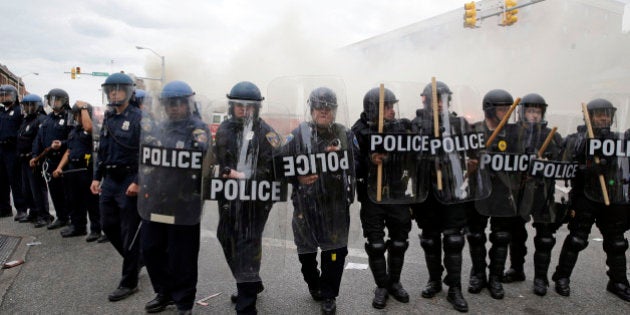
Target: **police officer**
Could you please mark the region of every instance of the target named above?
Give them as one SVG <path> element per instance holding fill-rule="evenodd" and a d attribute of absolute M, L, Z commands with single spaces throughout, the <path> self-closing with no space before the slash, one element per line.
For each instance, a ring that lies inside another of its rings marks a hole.
<path fill-rule="evenodd" d="M 144 306 L 148 313 L 160 312 L 174 302 L 180 314 L 190 314 L 193 307 L 197 283 L 198 257 L 200 246 L 200 223 L 202 204 L 200 192 L 201 183 L 199 174 L 190 163 L 179 165 L 152 163 L 143 158 L 141 162 L 140 180 L 142 196 L 139 205 L 139 211 L 143 220 L 141 235 L 142 253 L 156 296 Z M 186 82 L 174 81 L 165 85 L 158 99 L 166 112 L 166 119 L 149 133 L 150 137 L 143 136 L 142 152 L 151 152 L 156 147 L 166 150 L 176 149 L 180 152 L 189 152 L 191 157 L 197 153 L 205 153 L 209 146 L 209 130 L 206 124 L 192 115 L 192 109 L 194 105 L 194 92 Z M 174 218 L 172 222 L 157 219 L 159 215 Z"/>
<path fill-rule="evenodd" d="M 67 149 L 59 164 L 53 173 L 53 177 L 58 178 L 63 176 L 66 186 L 69 200 L 68 207 L 70 211 L 71 224 L 61 231 L 62 237 L 73 237 L 87 234 L 86 225 L 88 215 L 90 220 L 90 233 L 86 239 L 87 243 L 97 241 L 101 236 L 100 215 L 98 201 L 98 196 L 90 193 L 90 187 L 93 177 L 93 161 L 92 156 L 93 150 L 92 127 L 92 116 L 93 110 L 91 105 L 82 101 L 78 101 L 72 106 L 73 122 L 74 126 L 68 137 L 67 144 Z"/>
<path fill-rule="evenodd" d="M 375 153 L 370 151 L 370 135 L 378 131 L 377 127 L 379 115 L 379 88 L 373 88 L 366 93 L 363 100 L 363 111 L 359 119 L 353 126 L 352 130 L 358 141 L 360 152 L 357 163 L 357 193 L 361 206 L 360 214 L 364 237 L 368 238 L 365 248 L 368 255 L 368 261 L 377 286 L 372 304 L 374 308 L 380 309 L 385 308 L 389 293 L 399 301 L 405 303 L 409 303 L 409 295 L 400 283 L 400 276 L 404 261 L 404 256 L 408 246 L 408 234 L 411 229 L 411 217 L 408 204 L 379 204 L 369 198 L 367 185 L 369 170 L 387 159 L 393 164 L 399 164 L 403 161 L 395 161 L 396 153 L 392 153 L 391 160 L 383 153 Z M 384 89 L 384 111 L 383 116 L 386 126 L 385 132 L 409 133 L 411 128 L 410 121 L 406 119 L 397 120 L 394 106 L 398 101 L 394 93 L 388 89 Z M 387 189 L 393 194 L 403 195 L 407 187 L 400 179 L 403 175 L 401 168 L 400 172 L 388 174 L 387 182 L 391 182 Z M 385 241 L 385 227 L 388 231 L 389 240 Z M 387 261 L 384 252 L 388 252 Z"/>
<path fill-rule="evenodd" d="M 216 134 L 216 161 L 219 166 L 222 178 L 229 180 L 237 179 L 246 181 L 255 180 L 259 182 L 274 180 L 272 151 L 280 144 L 279 137 L 271 127 L 258 116 L 264 99 L 255 83 L 243 81 L 234 85 L 227 96 L 229 105 L 229 118 L 221 123 Z M 217 230 L 217 236 L 222 247 L 228 264 L 237 283 L 237 293 L 231 296 L 232 302 L 236 303 L 235 310 L 240 314 L 255 314 L 257 295 L 265 289 L 259 274 L 262 255 L 262 234 L 270 211 L 273 204 L 272 200 L 266 201 L 227 200 L 221 197 L 218 201 L 219 209 L 219 224 Z"/>
<path fill-rule="evenodd" d="M 606 254 L 607 274 L 609 278 L 607 290 L 625 301 L 630 301 L 630 289 L 627 277 L 626 252 L 628 248 L 628 242 L 624 235 L 628 218 L 628 209 L 623 191 L 624 181 L 628 178 L 620 178 L 616 175 L 617 163 L 628 163 L 624 161 L 617 161 L 614 156 L 601 156 L 601 150 L 593 155 L 586 155 L 588 146 L 585 126 L 579 126 L 577 132 L 568 136 L 565 140 L 564 149 L 570 151 L 583 167 L 579 168 L 577 177 L 571 182 L 571 190 L 569 194 L 572 217 L 569 222 L 569 232 L 563 244 L 558 264 L 552 278 L 555 283 L 555 289 L 558 294 L 565 296 L 570 296 L 570 277 L 577 260 L 579 252 L 586 248 L 592 225 L 596 223 L 603 237 L 603 248 Z M 610 131 L 616 109 L 611 102 L 605 99 L 597 98 L 586 104 L 595 139 L 603 140 L 610 139 L 619 139 L 621 135 Z M 604 176 L 608 181 L 607 192 L 610 198 L 610 206 L 605 205 L 603 195 L 599 185 L 599 176 Z M 600 165 L 595 165 L 593 161 L 595 156 L 600 157 Z M 620 193 L 621 198 L 617 198 L 616 192 Z"/>
<path fill-rule="evenodd" d="M 48 182 L 48 186 L 57 217 L 55 221 L 48 225 L 48 230 L 56 229 L 64 226 L 69 223 L 69 213 L 67 208 L 66 193 L 63 178 L 54 178 L 50 175 L 58 166 L 67 148 L 67 140 L 71 127 L 69 123 L 69 97 L 67 92 L 58 88 L 49 91 L 45 98 L 48 105 L 52 107 L 52 111 L 41 125 L 36 138 L 33 144 L 33 157 L 29 163 L 34 168 L 43 161 L 43 174 Z"/>
<path fill-rule="evenodd" d="M 99 138 L 98 154 L 93 179 L 90 188 L 93 194 L 100 194 L 99 202 L 102 230 L 123 259 L 122 278 L 117 289 L 108 296 L 109 301 L 118 301 L 126 298 L 137 291 L 139 264 L 139 242 L 136 240 L 140 222 L 140 218 L 137 209 L 137 195 L 138 191 L 137 176 L 139 156 L 139 144 L 141 132 L 141 110 L 128 104 L 133 92 L 134 82 L 130 77 L 122 73 L 114 73 L 108 77 L 102 85 L 103 91 L 107 98 L 109 106 L 114 109 L 106 112 Z"/>
<path fill-rule="evenodd" d="M 555 183 L 554 179 L 528 178 L 523 183 L 523 192 L 519 209 L 523 216 L 513 221 L 514 225 L 509 229 L 512 233 L 512 239 L 509 245 L 511 266 L 503 275 L 502 282 L 507 283 L 518 281 L 524 281 L 526 277 L 523 268 L 527 251 L 526 245 L 527 233 L 525 225 L 530 214 L 534 219 L 533 225 L 536 230 L 536 235 L 534 239 L 535 250 L 534 257 L 534 293 L 542 297 L 547 293 L 548 281 L 547 274 L 551 257 L 551 251 L 555 243 L 554 234 L 562 224 L 562 220 L 549 220 L 553 213 L 553 217 L 561 216 L 554 201 Z M 524 95 L 519 105 L 519 122 L 518 135 L 523 148 L 522 152 L 531 155 L 537 155 L 538 151 L 551 131 L 544 120 L 546 111 L 548 106 L 543 97 L 535 93 Z M 562 139 L 559 134 L 555 133 L 544 154 L 544 158 L 558 160 L 562 143 Z"/>
<path fill-rule="evenodd" d="M 43 177 L 41 175 L 41 164 L 31 169 L 29 162 L 32 156 L 33 143 L 37 135 L 40 126 L 47 117 L 43 107 L 42 99 L 38 95 L 32 94 L 27 94 L 23 99 L 21 104 L 25 115 L 24 120 L 18 132 L 17 141 L 17 150 L 20 161 L 22 178 L 23 179 L 22 190 L 24 196 L 30 209 L 30 214 L 19 222 L 33 222 L 36 228 L 47 226 L 51 221 L 51 216 L 49 212 L 48 189 Z"/>
<path fill-rule="evenodd" d="M 0 108 L 0 217 L 8 217 L 12 215 L 12 210 L 10 202 L 10 192 L 13 196 L 13 203 L 17 211 L 17 215 L 13 218 L 17 221 L 27 216 L 27 205 L 22 194 L 22 182 L 16 150 L 16 140 L 18 129 L 22 123 L 23 117 L 21 109 L 19 106 L 18 93 L 17 89 L 11 85 L 0 85 L 0 102 L 2 105 Z"/>
<path fill-rule="evenodd" d="M 294 237 L 303 276 L 312 296 L 316 300 L 322 300 L 321 309 L 323 314 L 334 314 L 336 310 L 336 299 L 338 295 L 346 256 L 348 252 L 347 247 L 349 228 L 349 207 L 354 198 L 354 189 L 353 184 L 354 170 L 352 154 L 355 141 L 351 131 L 336 121 L 338 103 L 335 92 L 328 87 L 318 87 L 311 92 L 308 99 L 310 114 L 310 121 L 301 123 L 292 133 L 291 141 L 282 149 L 292 155 L 339 152 L 340 157 L 344 155 L 352 161 L 347 163 L 347 169 L 342 169 L 337 172 L 323 172 L 293 177 L 291 182 L 293 186 L 291 198 L 294 208 L 292 223 Z M 321 275 L 318 269 L 317 253 L 319 247 L 321 251 Z"/>
<path fill-rule="evenodd" d="M 416 223 L 421 230 L 420 243 L 423 249 L 429 274 L 429 279 L 422 293 L 423 298 L 432 298 L 442 290 L 442 272 L 446 269 L 447 274 L 443 282 L 448 286 L 447 301 L 459 312 L 468 312 L 468 305 L 461 291 L 461 280 L 462 252 L 465 242 L 463 232 L 466 222 L 466 212 L 470 202 L 446 203 L 438 200 L 436 191 L 432 188 L 425 201 L 411 206 Z M 432 83 L 428 83 L 421 94 L 424 108 L 418 110 L 412 123 L 413 133 L 428 134 L 433 134 Z M 448 117 L 440 117 L 443 127 L 447 118 L 454 130 L 463 130 L 470 129 L 465 119 L 459 118 L 453 113 L 449 109 L 452 92 L 444 82 L 436 81 L 436 86 L 438 110 L 437 116 L 448 110 Z M 430 183 L 434 183 L 437 177 L 436 162 L 440 162 L 440 157 L 432 156 L 423 160 L 419 176 L 429 177 Z M 441 261 L 443 248 L 444 254 L 444 262 Z M 447 106 L 446 110 L 442 106 Z"/>

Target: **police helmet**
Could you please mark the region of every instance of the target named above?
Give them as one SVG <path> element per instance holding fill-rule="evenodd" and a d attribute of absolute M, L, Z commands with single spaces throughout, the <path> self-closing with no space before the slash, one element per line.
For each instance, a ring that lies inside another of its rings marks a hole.
<path fill-rule="evenodd" d="M 511 106 L 514 102 L 513 98 L 510 93 L 502 89 L 495 89 L 486 93 L 483 99 L 482 104 L 482 108 L 484 111 L 486 118 L 492 118 L 496 117 L 496 111 L 495 107 L 507 106 Z"/>
<path fill-rule="evenodd" d="M 16 103 L 18 99 L 17 97 L 18 93 L 17 88 L 12 85 L 4 84 L 6 85 L 0 85 L 0 95 L 3 96 L 9 96 L 10 98 L 6 100 L 3 99 L 2 104 L 8 106 Z"/>
<path fill-rule="evenodd" d="M 447 94 L 448 96 L 448 100 L 450 103 L 451 99 L 452 92 L 446 83 L 440 81 L 436 81 L 436 88 L 438 99 L 442 97 L 442 95 Z M 432 98 L 432 83 L 428 83 L 425 87 L 420 95 L 425 97 L 423 103 L 426 108 L 431 108 Z"/>
<path fill-rule="evenodd" d="M 130 105 L 136 106 L 137 107 L 141 107 L 144 101 L 146 94 L 146 93 L 144 90 L 140 89 L 135 89 L 133 93 L 133 96 L 130 101 Z"/>
<path fill-rule="evenodd" d="M 173 81 L 166 84 L 163 88 L 159 96 L 159 100 L 161 105 L 167 107 L 185 105 L 187 108 L 189 114 L 193 106 L 195 93 L 190 86 L 186 83 L 182 81 Z M 180 119 L 186 117 L 171 117 L 171 119 Z"/>
<path fill-rule="evenodd" d="M 54 109 L 59 110 L 63 108 L 69 108 L 69 96 L 67 92 L 65 90 L 57 88 L 54 88 L 49 91 L 44 97 L 45 100 L 48 106 L 52 107 Z M 57 108 L 55 106 L 55 101 L 57 100 L 61 100 L 61 107 Z"/>
<path fill-rule="evenodd" d="M 601 98 L 597 98 L 587 103 L 587 109 L 589 113 L 590 117 L 591 116 L 597 111 L 602 111 L 606 112 L 610 115 L 611 119 L 613 118 L 616 111 L 616 109 L 611 102 L 605 99 Z"/>
<path fill-rule="evenodd" d="M 239 104 L 254 106 L 254 117 L 258 117 L 259 111 L 261 106 L 261 102 L 265 99 L 261 94 L 260 90 L 256 85 L 251 82 L 247 81 L 241 81 L 234 85 L 230 91 L 226 96 L 229 100 L 229 114 L 234 117 L 234 105 L 238 103 Z"/>
<path fill-rule="evenodd" d="M 336 94 L 329 88 L 325 87 L 320 87 L 313 90 L 310 94 L 307 102 L 311 110 L 316 109 L 320 109 L 329 108 L 335 111 L 338 107 Z"/>
<path fill-rule="evenodd" d="M 521 120 L 525 121 L 525 108 L 532 107 L 540 108 L 542 111 L 542 118 L 544 118 L 548 105 L 545 100 L 541 95 L 534 93 L 524 95 L 519 104 L 519 115 Z"/>
<path fill-rule="evenodd" d="M 44 112 L 43 103 L 42 98 L 39 96 L 35 94 L 29 94 L 25 96 L 24 96 L 21 103 L 24 111 L 27 115 L 32 114 L 38 112 Z M 29 106 L 28 108 L 25 106 Z"/>
<path fill-rule="evenodd" d="M 365 95 L 363 99 L 363 110 L 365 114 L 367 119 L 371 121 L 378 118 L 380 91 L 380 87 L 376 87 L 369 90 Z M 393 105 L 399 101 L 391 90 L 384 88 L 384 105 L 389 106 Z"/>
<path fill-rule="evenodd" d="M 108 101 L 108 106 L 120 106 L 126 103 L 131 99 L 134 89 L 135 84 L 132 78 L 127 75 L 123 73 L 115 73 L 109 76 L 108 76 L 104 83 L 101 85 L 104 93 Z M 119 98 L 114 99 L 110 99 L 110 92 L 115 90 L 118 91 L 125 91 L 125 97 L 121 99 Z"/>

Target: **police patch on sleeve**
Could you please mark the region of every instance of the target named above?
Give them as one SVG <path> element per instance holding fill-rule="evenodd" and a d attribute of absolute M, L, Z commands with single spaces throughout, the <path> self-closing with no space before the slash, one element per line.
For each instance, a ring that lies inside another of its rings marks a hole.
<path fill-rule="evenodd" d="M 193 130 L 192 134 L 195 141 L 201 143 L 207 143 L 208 141 L 208 136 L 205 130 L 200 128 L 198 129 Z"/>
<path fill-rule="evenodd" d="M 273 132 L 269 132 L 266 134 L 266 138 L 268 141 L 272 146 L 272 147 L 276 148 L 280 146 L 282 142 L 280 137 L 277 133 Z"/>

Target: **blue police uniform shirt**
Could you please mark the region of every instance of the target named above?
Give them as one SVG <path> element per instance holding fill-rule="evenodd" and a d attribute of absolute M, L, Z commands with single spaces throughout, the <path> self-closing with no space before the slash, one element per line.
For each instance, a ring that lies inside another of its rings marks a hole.
<path fill-rule="evenodd" d="M 100 134 L 97 161 L 97 167 L 94 174 L 94 180 L 101 180 L 107 166 L 124 167 L 130 167 L 137 177 L 137 171 L 139 160 L 139 145 L 141 133 L 141 127 L 142 113 L 140 109 L 134 106 L 129 105 L 122 113 L 118 114 L 113 110 L 107 110 Z"/>
<path fill-rule="evenodd" d="M 79 125 L 74 127 L 69 134 L 67 146 L 68 146 L 69 154 L 68 158 L 70 163 L 70 168 L 74 168 L 75 163 L 84 163 L 85 167 L 87 167 L 90 161 L 90 158 L 93 151 L 93 141 L 91 132 L 86 132 L 82 126 Z"/>
<path fill-rule="evenodd" d="M 60 159 L 62 154 L 64 153 L 67 147 L 67 140 L 69 133 L 72 128 L 68 123 L 68 115 L 66 110 L 59 113 L 50 112 L 47 117 L 41 125 L 38 132 L 36 139 L 33 143 L 33 157 L 35 157 L 43 152 L 46 148 L 51 146 L 52 142 L 55 140 L 61 141 L 61 145 L 60 149 L 52 153 L 51 156 L 56 156 Z"/>
<path fill-rule="evenodd" d="M 47 117 L 45 113 L 40 112 L 38 113 L 29 115 L 24 118 L 23 122 L 18 131 L 17 140 L 17 151 L 20 156 L 27 156 L 30 158 L 32 155 L 32 149 L 33 143 L 37 135 L 40 126 Z"/>
<path fill-rule="evenodd" d="M 14 105 L 10 108 L 4 107 L 0 107 L 0 145 L 15 145 L 17 137 L 18 130 L 23 121 L 23 117 L 21 109 L 19 105 Z"/>
<path fill-rule="evenodd" d="M 198 118 L 192 116 L 184 120 L 173 122 L 167 121 L 162 124 L 162 134 L 159 139 L 164 147 L 172 148 L 191 149 L 195 149 L 203 151 L 207 150 L 209 145 L 208 143 L 210 131 L 206 124 Z M 177 145 L 179 141 L 181 144 Z"/>

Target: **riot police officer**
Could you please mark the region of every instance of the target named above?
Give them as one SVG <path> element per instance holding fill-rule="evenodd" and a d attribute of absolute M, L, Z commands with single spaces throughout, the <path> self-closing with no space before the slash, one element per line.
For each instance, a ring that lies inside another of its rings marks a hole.
<path fill-rule="evenodd" d="M 547 292 L 548 282 L 547 274 L 551 257 L 551 251 L 555 243 L 554 234 L 562 224 L 562 219 L 565 215 L 561 211 L 562 207 L 554 203 L 555 180 L 544 178 L 527 178 L 523 183 L 523 187 L 519 205 L 520 218 L 513 221 L 514 225 L 509 229 L 512 233 L 512 239 L 509 246 L 511 266 L 503 275 L 502 282 L 507 283 L 526 280 L 525 274 L 523 270 L 527 249 L 525 244 L 527 239 L 527 232 L 525 225 L 531 215 L 533 219 L 533 225 L 536 230 L 536 235 L 534 239 L 535 250 L 534 257 L 534 293 L 543 297 Z M 521 152 L 531 155 L 536 155 L 551 130 L 547 127 L 547 123 L 544 118 L 548 106 L 543 97 L 535 93 L 524 95 L 520 103 L 518 111 L 519 115 L 518 132 L 519 143 L 523 147 Z M 562 137 L 556 132 L 544 153 L 544 158 L 558 160 L 562 143 Z"/>
<path fill-rule="evenodd" d="M 93 194 L 100 194 L 99 203 L 102 230 L 123 259 L 122 278 L 117 289 L 108 296 L 109 301 L 118 301 L 126 298 L 137 291 L 139 264 L 139 244 L 136 240 L 140 222 L 140 218 L 137 209 L 137 195 L 139 187 L 137 183 L 137 176 L 139 157 L 139 144 L 141 133 L 141 123 L 142 115 L 140 109 L 129 104 L 134 88 L 134 81 L 124 73 L 114 73 L 108 77 L 102 85 L 103 91 L 107 98 L 108 104 L 112 109 L 106 112 L 99 138 L 98 156 L 95 162 L 94 176 L 90 188 Z"/>
<path fill-rule="evenodd" d="M 42 167 L 42 174 L 46 177 L 50 194 L 55 210 L 57 217 L 55 221 L 48 225 L 48 229 L 56 229 L 64 226 L 69 223 L 69 213 L 67 207 L 66 192 L 63 178 L 54 178 L 50 175 L 58 166 L 67 148 L 67 140 L 71 127 L 69 123 L 69 111 L 70 109 L 68 93 L 62 89 L 56 88 L 49 91 L 45 98 L 48 105 L 52 107 L 52 112 L 48 114 L 47 118 L 41 125 L 36 138 L 33 144 L 33 157 L 29 162 L 31 167 L 35 168 L 37 164 L 44 160 Z"/>
<path fill-rule="evenodd" d="M 275 132 L 259 115 L 264 98 L 255 84 L 247 81 L 243 81 L 234 85 L 227 96 L 229 107 L 229 118 L 221 123 L 216 134 L 216 159 L 223 179 L 249 182 L 254 180 L 258 182 L 270 181 L 274 179 L 272 150 L 280 144 L 279 136 Z M 242 199 L 229 200 L 225 198 L 218 198 L 219 222 L 217 230 L 217 236 L 222 247 L 228 264 L 237 283 L 237 293 L 231 296 L 231 300 L 236 303 L 235 310 L 240 314 L 249 314 L 256 313 L 256 305 L 257 295 L 265 289 L 259 274 L 262 255 L 262 234 L 274 201 L 268 201 Z"/>
<path fill-rule="evenodd" d="M 70 213 L 71 223 L 64 229 L 60 233 L 62 237 L 73 237 L 87 234 L 86 226 L 88 215 L 90 220 L 90 233 L 86 239 L 87 243 L 97 241 L 101 236 L 100 214 L 99 210 L 98 197 L 90 192 L 90 185 L 93 179 L 93 161 L 92 157 L 93 149 L 92 126 L 92 118 L 93 109 L 91 105 L 82 101 L 77 101 L 72 108 L 73 128 L 70 132 L 67 142 L 67 149 L 59 164 L 52 174 L 54 178 L 64 177 L 64 182 L 67 188 L 68 206 Z"/>
<path fill-rule="evenodd" d="M 16 150 L 16 140 L 18 129 L 22 123 L 23 117 L 21 109 L 19 106 L 18 93 L 17 89 L 11 85 L 0 85 L 0 102 L 2 105 L 0 108 L 0 217 L 8 217 L 12 215 L 12 210 L 10 202 L 10 192 L 13 196 L 13 203 L 17 211 L 17 215 L 13 218 L 17 221 L 27 216 L 27 205 L 22 194 L 22 182 Z"/>
<path fill-rule="evenodd" d="M 354 198 L 354 160 L 352 156 L 354 148 L 354 137 L 351 131 L 336 121 L 338 103 L 336 93 L 328 87 L 318 87 L 311 91 L 307 102 L 311 117 L 293 130 L 291 139 L 283 149 L 283 153 L 294 156 L 302 154 L 309 155 L 319 153 L 333 154 L 348 159 L 346 167 L 335 172 L 331 171 L 293 177 L 289 180 L 293 186 L 291 197 L 294 209 L 292 224 L 294 237 L 303 276 L 312 296 L 316 300 L 322 300 L 321 308 L 323 314 L 334 314 L 336 310 L 336 297 L 338 296 L 345 259 L 348 253 L 347 247 L 349 228 L 349 207 Z M 321 249 L 321 275 L 318 269 L 317 254 L 318 248 Z"/>
<path fill-rule="evenodd" d="M 181 154 L 186 151 L 190 157 L 204 156 L 209 146 L 210 133 L 206 124 L 192 115 L 195 94 L 187 83 L 180 81 L 174 81 L 165 85 L 158 99 L 166 114 L 166 119 L 149 132 L 143 132 L 141 149 L 143 153 L 140 165 L 140 187 L 141 194 L 138 209 L 143 221 L 141 232 L 142 253 L 156 296 L 145 305 L 145 310 L 151 313 L 163 311 L 169 304 L 176 304 L 179 314 L 190 314 L 193 307 L 197 281 L 197 266 L 200 243 L 200 223 L 202 206 L 201 191 L 201 166 L 198 159 L 191 158 L 195 163 L 181 163 L 157 161 L 147 158 L 144 153 L 163 152 L 167 150 L 176 150 Z"/>
<path fill-rule="evenodd" d="M 32 94 L 27 94 L 23 99 L 21 104 L 25 115 L 24 120 L 18 132 L 17 143 L 17 152 L 20 160 L 22 179 L 22 191 L 25 198 L 30 209 L 29 215 L 19 222 L 33 222 L 36 228 L 42 227 L 47 225 L 51 222 L 51 217 L 49 212 L 48 191 L 45 181 L 41 174 L 41 164 L 31 169 L 29 162 L 32 156 L 32 148 L 40 126 L 47 117 L 43 107 L 43 101 L 38 95 Z"/>
<path fill-rule="evenodd" d="M 377 126 L 379 115 L 379 88 L 373 88 L 366 93 L 363 100 L 363 112 L 352 128 L 359 145 L 360 153 L 357 159 L 357 195 L 361 205 L 360 215 L 364 235 L 367 239 L 365 246 L 368 257 L 368 261 L 377 286 L 372 306 L 378 309 L 385 308 L 389 293 L 399 301 L 405 303 L 409 303 L 409 295 L 400 283 L 400 276 L 404 261 L 404 256 L 408 246 L 408 234 L 411 229 L 411 217 L 408 205 L 403 203 L 382 204 L 370 199 L 368 195 L 368 175 L 369 171 L 386 160 L 392 164 L 401 164 L 406 155 L 394 152 L 388 155 L 384 153 L 377 153 L 369 151 L 370 143 L 370 135 L 377 132 Z M 398 101 L 394 93 L 388 89 L 384 89 L 384 109 L 383 118 L 386 125 L 385 132 L 409 133 L 411 128 L 410 121 L 406 119 L 396 119 L 396 114 L 394 106 Z M 391 184 L 387 186 L 388 191 L 392 194 L 402 197 L 407 188 L 404 182 L 399 179 L 404 176 L 402 168 L 397 168 L 398 172 L 388 172 L 386 181 Z M 385 228 L 387 228 L 389 240 L 385 241 Z M 391 169 L 400 165 L 391 165 Z M 384 252 L 388 252 L 387 261 Z"/>
<path fill-rule="evenodd" d="M 469 152 L 458 152 L 453 158 L 448 154 L 437 153 L 423 158 L 418 177 L 427 177 L 427 182 L 431 183 L 427 197 L 423 202 L 411 206 L 416 223 L 421 230 L 420 243 L 424 253 L 429 274 L 429 279 L 426 286 L 422 292 L 422 298 L 432 298 L 442 290 L 442 272 L 446 269 L 447 274 L 443 281 L 448 286 L 447 301 L 459 312 L 468 312 L 468 305 L 461 291 L 461 280 L 462 252 L 465 242 L 463 231 L 466 224 L 466 210 L 471 206 L 468 197 L 455 198 L 456 194 L 452 188 L 436 186 L 434 179 L 446 180 L 450 177 L 455 177 L 455 170 L 462 168 L 456 165 L 461 160 L 463 155 L 469 155 Z M 450 109 L 450 104 L 452 92 L 444 82 L 436 81 L 435 86 L 437 100 L 433 101 L 433 83 L 427 84 L 421 93 L 422 101 L 424 108 L 418 110 L 412 124 L 414 133 L 434 135 L 434 124 L 433 115 L 438 115 L 441 129 L 455 136 L 460 136 L 470 131 L 470 126 L 464 118 L 457 117 Z M 438 179 L 440 172 L 452 173 Z M 473 175 L 470 167 L 467 172 L 472 179 Z M 434 101 L 437 105 L 437 112 L 433 109 Z M 444 253 L 444 260 L 442 265 L 442 249 Z M 451 165 L 448 161 L 455 161 Z"/>
<path fill-rule="evenodd" d="M 558 264 L 552 278 L 555 283 L 555 289 L 558 294 L 565 296 L 570 296 L 570 277 L 577 260 L 579 252 L 586 248 L 592 225 L 596 223 L 603 237 L 603 248 L 606 254 L 607 274 L 609 278 L 607 290 L 625 301 L 630 301 L 630 288 L 627 277 L 626 252 L 628 248 L 628 242 L 624 235 L 628 218 L 627 202 L 623 187 L 628 174 L 619 174 L 618 170 L 627 161 L 627 157 L 605 156 L 601 150 L 587 149 L 587 127 L 579 126 L 577 132 L 568 136 L 565 140 L 564 149 L 575 156 L 576 160 L 583 166 L 579 168 L 577 177 L 571 182 L 571 190 L 569 194 L 572 217 L 569 222 L 569 233 L 564 241 Z M 598 140 L 618 139 L 623 135 L 610 131 L 616 110 L 611 102 L 605 99 L 598 98 L 591 101 L 586 105 L 592 127 L 594 138 Z M 610 205 L 605 204 L 606 200 L 599 179 L 602 175 L 607 184 L 607 194 Z M 595 162 L 599 157 L 599 165 Z"/>

